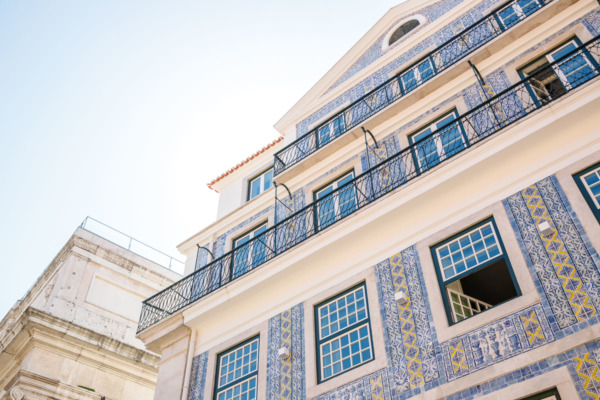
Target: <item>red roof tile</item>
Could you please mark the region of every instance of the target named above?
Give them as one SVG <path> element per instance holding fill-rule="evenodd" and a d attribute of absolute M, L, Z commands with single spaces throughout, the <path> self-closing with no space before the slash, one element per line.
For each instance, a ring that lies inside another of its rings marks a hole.
<path fill-rule="evenodd" d="M 282 136 L 267 145 L 258 151 L 239 163 L 235 166 L 219 176 L 206 185 L 211 189 L 218 193 L 218 191 L 212 187 L 215 184 L 233 172 L 249 162 L 275 145 L 285 138 Z"/>

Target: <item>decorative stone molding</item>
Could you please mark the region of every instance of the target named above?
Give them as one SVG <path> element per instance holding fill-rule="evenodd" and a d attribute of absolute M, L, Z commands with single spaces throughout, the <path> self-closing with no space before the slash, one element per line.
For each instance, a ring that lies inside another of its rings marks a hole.
<path fill-rule="evenodd" d="M 9 393 L 10 397 L 11 400 L 24 400 L 25 398 L 25 396 L 23 392 L 19 387 L 16 386 L 12 388 Z"/>

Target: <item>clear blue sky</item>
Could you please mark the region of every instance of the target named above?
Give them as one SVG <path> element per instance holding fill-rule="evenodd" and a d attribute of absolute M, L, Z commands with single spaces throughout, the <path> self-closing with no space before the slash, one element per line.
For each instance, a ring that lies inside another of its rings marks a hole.
<path fill-rule="evenodd" d="M 165 252 L 178 256 L 175 246 L 214 220 L 218 195 L 207 188 L 205 184 L 279 135 L 272 126 L 353 44 L 399 0 L 389 1 L 237 1 L 31 1 L 0 1 L 0 218 L 1 274 L 0 283 L 0 318 L 22 297 L 88 214 Z"/>

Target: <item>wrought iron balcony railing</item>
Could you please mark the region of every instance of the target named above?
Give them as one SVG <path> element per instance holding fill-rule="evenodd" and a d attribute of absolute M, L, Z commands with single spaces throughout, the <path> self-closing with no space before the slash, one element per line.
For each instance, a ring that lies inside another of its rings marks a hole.
<path fill-rule="evenodd" d="M 261 265 L 352 214 L 369 204 L 404 185 L 408 182 L 522 118 L 536 111 L 597 76 L 600 72 L 600 35 L 583 45 L 575 48 L 553 62 L 531 72 L 528 77 L 498 94 L 466 113 L 457 117 L 451 122 L 364 172 L 322 198 L 308 205 L 247 242 L 206 265 L 169 287 L 144 301 L 138 331 L 143 330 L 232 281 L 248 273 Z M 557 79 L 548 79 L 553 75 Z"/>
<path fill-rule="evenodd" d="M 553 0 L 509 0 L 497 9 L 468 27 L 397 74 L 363 96 L 275 154 L 274 167 L 274 176 L 278 175 L 344 134 L 402 97 L 413 91 L 475 50 L 498 36 L 505 31 L 531 15 L 551 2 Z"/>

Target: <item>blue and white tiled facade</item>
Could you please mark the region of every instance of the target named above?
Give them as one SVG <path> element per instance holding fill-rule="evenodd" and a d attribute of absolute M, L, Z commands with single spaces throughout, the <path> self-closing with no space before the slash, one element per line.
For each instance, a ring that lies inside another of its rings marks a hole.
<path fill-rule="evenodd" d="M 432 311 L 432 299 L 427 289 L 424 272 L 424 259 L 432 254 L 418 251 L 419 242 L 398 250 L 372 267 L 377 282 L 377 293 L 369 293 L 370 303 L 378 302 L 387 366 L 312 398 L 320 400 L 378 400 L 407 399 L 437 388 L 444 388 L 458 382 L 465 382 L 482 370 L 492 371 L 501 364 L 505 372 L 494 374 L 486 381 L 448 394 L 448 399 L 474 399 L 532 379 L 562 368 L 567 369 L 578 394 L 581 399 L 600 399 L 600 339 L 594 338 L 559 348 L 557 344 L 567 342 L 582 331 L 600 324 L 600 258 L 571 203 L 579 193 L 565 193 L 557 177 L 552 175 L 521 189 L 500 202 L 525 263 L 522 267 L 531 278 L 536 299 L 474 329 L 439 341 L 440 326 L 436 327 Z M 600 31 L 600 11 L 596 9 L 563 29 L 555 32 L 531 48 L 484 77 L 487 84 L 483 89 L 476 83 L 446 98 L 379 140 L 377 148 L 368 136 L 368 149 L 339 163 L 293 192 L 291 196 L 281 188 L 276 203 L 219 236 L 212 246 L 215 257 L 222 255 L 231 236 L 272 213 L 275 224 L 305 207 L 315 186 L 358 165 L 364 171 L 399 152 L 402 146 L 399 137 L 457 104 L 471 110 L 493 95 L 512 85 L 504 67 L 521 59 L 526 60 L 529 54 L 579 23 L 594 36 Z M 307 354 L 316 350 L 306 346 L 305 336 L 315 334 L 306 330 L 306 320 L 315 316 L 305 314 L 305 304 L 301 303 L 269 318 L 268 326 L 267 349 L 265 371 L 267 400 L 303 400 L 307 398 Z M 501 3 L 495 0 L 483 2 L 415 47 L 407 51 L 297 124 L 298 136 L 303 135 L 319 120 L 341 106 L 356 99 L 388 78 L 393 71 L 430 47 L 438 45 L 482 16 L 485 11 Z M 193 358 L 188 400 L 206 399 L 208 351 Z M 329 90 L 334 89 L 383 56 L 382 35 L 336 82 Z M 462 3 L 463 0 L 443 0 L 417 12 L 432 22 Z M 534 360 L 526 365 L 517 363 L 506 370 L 508 365 L 518 357 L 529 355 Z M 539 233 L 538 225 L 546 221 L 552 229 L 552 235 Z M 293 356 L 282 360 L 277 353 L 280 347 L 287 347 Z M 408 301 L 401 305 L 394 299 L 399 290 L 407 295 Z M 206 254 L 198 254 L 198 266 L 205 265 L 208 260 Z M 553 349 L 542 356 L 540 349 Z M 474 124 L 490 122 L 474 120 Z"/>
<path fill-rule="evenodd" d="M 374 266 L 377 283 L 386 353 L 389 362 L 387 367 L 320 396 L 318 400 L 351 399 L 405 399 L 450 382 L 466 378 L 473 373 L 565 338 L 600 322 L 600 316 L 597 312 L 600 288 L 600 259 L 582 227 L 557 179 L 551 176 L 525 188 L 502 201 L 541 301 L 473 330 L 440 343 L 437 337 L 417 247 L 413 246 L 400 251 Z M 306 398 L 306 352 L 314 350 L 305 348 L 305 318 L 303 305 L 299 304 L 269 319 L 267 366 L 267 399 L 301 400 Z M 582 399 L 597 399 L 600 394 L 600 339 L 521 368 L 477 386 L 452 395 L 450 399 L 471 399 L 535 377 L 564 366 L 568 368 Z M 190 399 L 202 399 L 206 378 L 207 352 L 194 358 L 190 382 Z M 543 236 L 536 227 L 540 219 L 550 221 L 555 234 L 551 240 Z M 410 301 L 400 307 L 393 297 L 399 289 L 406 292 Z M 286 360 L 280 360 L 276 350 L 284 346 L 288 347 L 293 356 Z"/>

